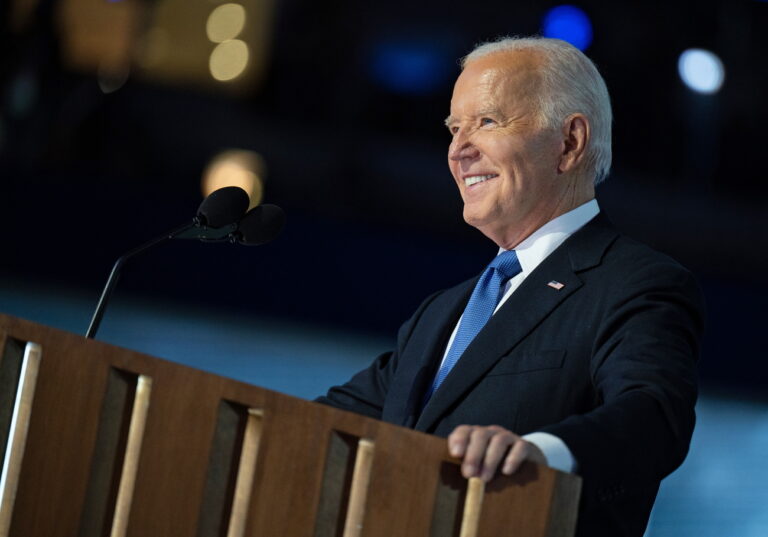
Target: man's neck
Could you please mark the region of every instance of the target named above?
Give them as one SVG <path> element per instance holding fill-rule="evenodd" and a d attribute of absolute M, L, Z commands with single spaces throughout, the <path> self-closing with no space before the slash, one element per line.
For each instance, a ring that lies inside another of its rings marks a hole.
<path fill-rule="evenodd" d="M 544 217 L 517 225 L 512 228 L 506 228 L 495 230 L 480 229 L 485 235 L 496 243 L 501 248 L 505 250 L 511 250 L 515 248 L 549 223 L 577 209 L 594 200 L 594 195 L 575 205 L 555 209 Z"/>
<path fill-rule="evenodd" d="M 501 249 L 510 250 L 514 248 L 548 223 L 582 206 L 595 198 L 595 190 L 593 181 L 585 176 L 575 176 L 568 179 L 561 177 L 564 182 L 564 187 L 557 196 L 546 201 L 546 205 L 530 209 L 528 217 L 514 223 L 511 222 L 493 229 L 489 228 L 477 228 L 484 234 L 498 245 Z"/>

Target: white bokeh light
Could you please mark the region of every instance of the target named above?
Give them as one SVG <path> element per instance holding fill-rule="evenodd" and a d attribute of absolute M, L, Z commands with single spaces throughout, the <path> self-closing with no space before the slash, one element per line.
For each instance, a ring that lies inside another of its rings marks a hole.
<path fill-rule="evenodd" d="M 690 89 L 699 93 L 708 94 L 713 94 L 720 90 L 725 77 L 724 67 L 722 62 L 717 55 L 709 51 L 702 49 L 688 49 L 681 54 L 678 63 L 678 69 L 680 76 L 683 81 Z"/>

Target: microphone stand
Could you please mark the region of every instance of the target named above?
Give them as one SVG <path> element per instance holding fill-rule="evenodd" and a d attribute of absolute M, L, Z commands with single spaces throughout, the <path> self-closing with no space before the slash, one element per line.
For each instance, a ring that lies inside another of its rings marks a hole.
<path fill-rule="evenodd" d="M 173 229 L 168 232 L 153 239 L 131 250 L 120 257 L 115 262 L 99 300 L 95 311 L 85 336 L 87 338 L 93 339 L 100 325 L 105 310 L 120 275 L 120 272 L 127 260 L 144 251 L 164 241 L 172 239 L 178 235 L 193 228 L 197 225 L 196 220 Z"/>
<path fill-rule="evenodd" d="M 114 264 L 100 298 L 85 336 L 93 340 L 99 327 L 106 308 L 120 275 L 121 269 L 130 258 L 162 242 L 176 238 L 183 239 L 197 239 L 209 242 L 215 242 L 228 239 L 231 233 L 237 229 L 237 222 L 218 228 L 211 228 L 202 224 L 203 220 L 198 216 L 193 219 L 191 223 L 184 224 L 133 249 L 121 256 Z"/>
<path fill-rule="evenodd" d="M 133 249 L 116 260 L 98 303 L 85 337 L 93 339 L 98 329 L 108 302 L 113 292 L 121 271 L 127 260 L 144 251 L 164 241 L 176 238 L 183 239 L 196 239 L 213 242 L 229 239 L 233 242 L 232 233 L 238 229 L 238 222 L 246 211 L 248 206 L 248 195 L 244 190 L 238 187 L 231 186 L 219 189 L 208 195 L 201 204 L 196 215 L 190 223 L 184 224 Z M 218 225 L 220 222 L 230 222 L 224 225 Z M 210 223 L 216 223 L 216 227 L 210 227 Z"/>

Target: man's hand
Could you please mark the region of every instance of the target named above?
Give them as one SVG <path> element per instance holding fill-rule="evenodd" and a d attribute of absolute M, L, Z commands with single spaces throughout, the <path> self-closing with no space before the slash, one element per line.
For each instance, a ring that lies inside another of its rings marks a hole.
<path fill-rule="evenodd" d="M 511 475 L 517 470 L 523 461 L 528 460 L 542 464 L 548 464 L 545 456 L 537 446 L 525 440 L 508 430 L 496 425 L 486 426 L 478 426 L 460 425 L 448 436 L 448 445 L 450 454 L 455 457 L 463 459 L 461 470 L 464 478 L 479 477 L 485 482 L 489 482 L 496 472 L 498 465 L 503 461 L 501 472 L 506 475 Z"/>

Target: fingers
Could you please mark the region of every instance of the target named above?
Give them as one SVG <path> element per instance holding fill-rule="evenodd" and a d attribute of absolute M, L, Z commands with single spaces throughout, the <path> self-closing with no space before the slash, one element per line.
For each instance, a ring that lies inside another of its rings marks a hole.
<path fill-rule="evenodd" d="M 524 440 L 520 439 L 512 448 L 509 452 L 504 462 L 502 469 L 502 473 L 506 475 L 510 475 L 517 471 L 521 464 L 526 460 L 541 464 L 546 465 L 547 461 L 546 457 L 540 449 L 534 444 Z"/>
<path fill-rule="evenodd" d="M 526 447 L 529 444 L 513 433 L 499 426 L 471 426 L 463 425 L 456 428 L 448 437 L 449 451 L 452 456 L 462 459 L 462 474 L 465 478 L 478 477 L 487 482 L 491 480 L 502 460 L 505 460 L 502 470 L 506 474 L 514 472 L 525 458 L 528 451 Z"/>
<path fill-rule="evenodd" d="M 469 441 L 465 451 L 462 463 L 462 473 L 466 478 L 475 477 L 481 477 L 486 473 L 490 472 L 492 476 L 495 471 L 495 466 L 492 468 L 486 468 L 486 453 L 488 453 L 490 444 L 494 436 L 498 432 L 488 427 L 473 427 L 469 436 Z M 492 458 L 489 462 L 493 463 Z M 499 464 L 497 459 L 496 464 Z"/>
<path fill-rule="evenodd" d="M 463 458 L 469 440 L 469 436 L 473 428 L 472 426 L 464 425 L 460 425 L 454 429 L 454 430 L 448 437 L 449 451 L 452 457 Z"/>
<path fill-rule="evenodd" d="M 518 469 L 520 465 L 527 457 L 529 444 L 522 440 L 513 445 L 506 457 L 502 469 L 502 473 L 505 475 L 510 475 Z"/>
<path fill-rule="evenodd" d="M 502 428 L 500 431 L 494 433 L 487 445 L 483 462 L 483 467 L 480 476 L 485 482 L 491 481 L 500 463 L 509 450 L 510 446 L 516 447 L 522 442 L 518 436 Z"/>

